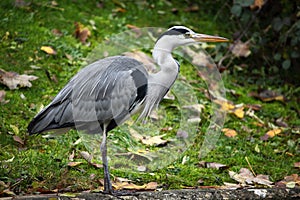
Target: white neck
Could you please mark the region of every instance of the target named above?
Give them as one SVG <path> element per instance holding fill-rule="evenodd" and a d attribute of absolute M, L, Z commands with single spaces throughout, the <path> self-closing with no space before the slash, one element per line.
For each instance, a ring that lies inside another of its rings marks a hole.
<path fill-rule="evenodd" d="M 173 71 L 176 72 L 176 77 L 178 72 L 179 71 L 177 62 L 176 62 L 172 56 L 172 51 L 175 47 L 166 39 L 162 38 L 159 40 L 158 40 L 154 47 L 152 55 L 156 63 L 160 66 L 161 70 L 168 73 Z"/>

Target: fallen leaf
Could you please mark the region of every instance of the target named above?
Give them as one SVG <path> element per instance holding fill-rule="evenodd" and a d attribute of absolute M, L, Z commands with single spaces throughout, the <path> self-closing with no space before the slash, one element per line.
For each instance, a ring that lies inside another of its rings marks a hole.
<path fill-rule="evenodd" d="M 140 141 L 145 137 L 140 134 L 135 130 L 131 128 L 129 128 L 129 133 L 131 134 L 132 138 L 137 139 L 135 140 Z"/>
<path fill-rule="evenodd" d="M 151 182 L 147 184 L 141 185 L 137 185 L 132 183 L 126 182 L 114 182 L 116 183 L 112 183 L 112 187 L 113 186 L 115 190 L 120 190 L 124 189 L 131 190 L 154 190 L 156 189 L 158 184 L 155 182 Z"/>
<path fill-rule="evenodd" d="M 11 124 L 10 127 L 13 131 L 14 134 L 17 135 L 19 134 L 19 128 L 16 126 Z"/>
<path fill-rule="evenodd" d="M 239 184 L 233 183 L 223 182 L 224 186 L 221 186 L 221 189 L 232 189 L 230 190 L 241 188 L 243 187 Z"/>
<path fill-rule="evenodd" d="M 16 89 L 19 87 L 30 87 L 33 85 L 29 82 L 35 80 L 39 77 L 24 74 L 22 75 L 17 74 L 19 73 L 13 72 L 6 72 L 5 70 L 1 69 L 0 70 L 0 83 L 4 84 L 5 85 L 11 90 Z"/>
<path fill-rule="evenodd" d="M 234 137 L 238 134 L 237 133 L 235 130 L 227 128 L 223 128 L 222 131 L 224 132 L 225 136 L 230 137 Z"/>
<path fill-rule="evenodd" d="M 210 162 L 200 161 L 198 164 L 198 166 L 207 168 L 220 169 L 224 169 L 228 168 L 228 166 L 223 164 L 214 162 Z"/>
<path fill-rule="evenodd" d="M 92 159 L 92 154 L 91 156 L 88 152 L 84 151 L 80 151 L 80 155 L 89 163 L 90 163 Z"/>
<path fill-rule="evenodd" d="M 70 162 L 69 161 L 68 166 L 73 167 L 77 166 L 83 163 L 81 162 Z"/>
<path fill-rule="evenodd" d="M 251 53 L 250 49 L 249 51 L 250 41 L 248 41 L 244 43 L 239 40 L 237 41 L 232 45 L 231 46 L 230 48 L 232 53 L 237 57 L 248 57 Z"/>
<path fill-rule="evenodd" d="M 253 110 L 257 111 L 261 110 L 262 106 L 263 105 L 257 104 L 247 104 L 245 107 L 249 108 Z"/>
<path fill-rule="evenodd" d="M 278 128 L 276 129 L 270 130 L 265 134 L 267 135 L 271 138 L 278 134 L 282 132 L 282 129 Z"/>
<path fill-rule="evenodd" d="M 199 10 L 199 6 L 195 4 L 193 5 L 192 5 L 188 7 L 183 11 L 187 12 L 198 12 Z"/>
<path fill-rule="evenodd" d="M 283 177 L 285 178 L 284 179 L 280 181 L 275 183 L 276 188 L 277 187 L 284 188 L 293 188 L 298 187 L 299 189 L 300 185 L 300 176 L 297 174 L 292 174 L 288 176 Z"/>
<path fill-rule="evenodd" d="M 233 114 L 239 118 L 243 118 L 245 114 L 244 110 L 244 106 L 245 105 L 241 104 L 234 105 L 232 102 L 225 100 L 216 99 L 212 101 L 215 101 L 213 102 L 219 105 L 222 110 Z"/>
<path fill-rule="evenodd" d="M 270 90 L 264 90 L 258 93 L 256 92 L 250 92 L 248 95 L 259 99 L 265 102 L 276 101 L 280 101 L 285 102 L 285 100 L 286 98 L 282 95 L 274 91 Z"/>
<path fill-rule="evenodd" d="M 269 177 L 266 175 L 261 175 L 254 176 L 250 170 L 246 168 L 241 168 L 239 172 L 240 173 L 232 172 L 234 171 L 229 171 L 229 175 L 231 178 L 244 185 L 253 185 L 257 184 L 261 185 L 265 185 L 269 187 L 274 183 L 270 181 L 269 182 Z"/>
<path fill-rule="evenodd" d="M 9 100 L 5 100 L 5 98 L 6 92 L 4 90 L 0 90 L 0 102 L 1 104 L 5 104 L 9 102 Z"/>
<path fill-rule="evenodd" d="M 7 195 L 16 196 L 16 194 L 12 191 L 8 189 L 6 189 L 0 192 Z"/>
<path fill-rule="evenodd" d="M 48 46 L 42 46 L 41 49 L 43 51 L 50 55 L 56 55 L 57 53 L 52 47 Z"/>
<path fill-rule="evenodd" d="M 160 135 L 151 137 L 145 137 L 141 140 L 143 144 L 151 146 L 159 146 L 164 145 L 169 141 L 167 140 L 163 140 L 162 137 L 163 137 L 167 134 L 162 134 L 164 135 Z"/>
<path fill-rule="evenodd" d="M 160 129 L 162 130 L 160 131 L 164 131 L 167 132 L 173 130 L 173 128 L 171 127 L 165 127 Z"/>
<path fill-rule="evenodd" d="M 13 157 L 7 160 L 3 160 L 0 162 L 7 163 L 13 162 L 13 161 L 15 157 L 13 155 Z"/>
<path fill-rule="evenodd" d="M 119 177 L 115 177 L 115 181 L 122 182 L 132 182 L 132 180 L 125 178 Z"/>
<path fill-rule="evenodd" d="M 75 22 L 75 38 L 79 39 L 82 44 L 85 44 L 87 39 L 88 39 L 89 36 L 91 36 L 91 34 L 90 30 L 86 27 L 84 27 L 81 23 L 77 22 Z"/>
<path fill-rule="evenodd" d="M 126 9 L 119 7 L 112 10 L 114 11 L 112 12 L 119 13 L 117 12 L 121 13 L 125 13 L 126 11 Z"/>
<path fill-rule="evenodd" d="M 237 108 L 233 109 L 233 112 L 232 110 L 233 114 L 235 114 L 237 117 L 242 119 L 244 116 L 245 111 L 244 113 L 244 107 L 242 106 L 240 107 L 235 107 Z"/>
<path fill-rule="evenodd" d="M 257 9 L 261 9 L 264 4 L 265 4 L 265 0 L 254 0 L 253 4 L 251 6 L 250 4 L 250 9 L 253 10 Z"/>
<path fill-rule="evenodd" d="M 103 165 L 101 164 L 96 163 L 92 162 L 92 160 L 93 156 L 87 152 L 85 151 L 81 151 L 80 154 L 89 164 L 97 168 L 103 168 Z"/>
<path fill-rule="evenodd" d="M 191 105 L 186 105 L 182 106 L 182 108 L 187 109 L 193 112 L 193 114 L 199 116 L 201 113 L 202 109 L 206 108 L 203 106 L 205 105 L 199 104 L 195 104 Z"/>
<path fill-rule="evenodd" d="M 137 167 L 137 171 L 141 172 L 145 172 L 147 170 L 146 166 L 142 165 L 141 165 Z"/>
<path fill-rule="evenodd" d="M 22 145 L 24 145 L 24 142 L 19 136 L 15 135 L 13 136 L 13 140 L 17 142 Z"/>
<path fill-rule="evenodd" d="M 295 162 L 294 165 L 295 168 L 299 168 L 300 170 L 300 162 Z"/>
<path fill-rule="evenodd" d="M 60 30 L 56 29 L 54 29 L 51 31 L 53 35 L 58 36 L 62 36 L 63 34 Z"/>
<path fill-rule="evenodd" d="M 280 126 L 281 127 L 287 128 L 288 126 L 288 124 L 287 123 L 283 121 L 283 118 L 280 118 L 276 119 L 275 123 L 276 121 L 276 125 Z"/>
<path fill-rule="evenodd" d="M 75 155 L 75 151 L 73 150 L 71 154 L 71 156 L 70 154 L 68 159 L 71 161 L 73 161 Z"/>

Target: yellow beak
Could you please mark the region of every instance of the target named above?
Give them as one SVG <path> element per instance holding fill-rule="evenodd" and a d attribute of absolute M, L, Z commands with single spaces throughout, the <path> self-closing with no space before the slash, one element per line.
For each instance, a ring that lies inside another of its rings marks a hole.
<path fill-rule="evenodd" d="M 200 34 L 196 33 L 195 34 L 191 34 L 190 37 L 196 41 L 199 42 L 229 42 L 229 39 L 223 37 L 215 36 L 208 35 L 204 34 Z"/>

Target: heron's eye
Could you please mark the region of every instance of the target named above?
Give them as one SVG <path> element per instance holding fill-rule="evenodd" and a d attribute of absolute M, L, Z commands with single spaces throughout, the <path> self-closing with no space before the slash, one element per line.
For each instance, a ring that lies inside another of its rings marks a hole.
<path fill-rule="evenodd" d="M 192 33 L 188 32 L 184 34 L 185 39 L 186 38 L 190 38 L 191 36 L 191 34 Z"/>

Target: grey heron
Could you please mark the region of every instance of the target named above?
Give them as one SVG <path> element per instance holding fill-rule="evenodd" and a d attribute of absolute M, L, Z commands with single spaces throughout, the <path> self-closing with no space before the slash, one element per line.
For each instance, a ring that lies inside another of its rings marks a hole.
<path fill-rule="evenodd" d="M 172 50 L 179 46 L 202 42 L 226 42 L 229 40 L 222 37 L 196 33 L 187 27 L 181 26 L 175 26 L 170 28 L 157 39 L 152 54 L 155 61 L 160 67 L 160 71 L 150 74 L 148 74 L 142 63 L 132 58 L 124 56 L 114 56 L 105 58 L 92 63 L 79 71 L 56 96 L 49 105 L 36 115 L 28 125 L 28 133 L 35 134 L 49 131 L 62 132 L 66 132 L 71 129 L 75 129 L 89 133 L 95 133 L 102 134 L 102 141 L 100 147 L 104 173 L 104 193 L 114 193 L 110 179 L 107 155 L 107 133 L 122 123 L 133 114 L 140 111 L 140 118 L 147 117 L 153 109 L 155 109 L 173 84 L 177 77 L 179 72 L 179 63 L 172 56 Z"/>

